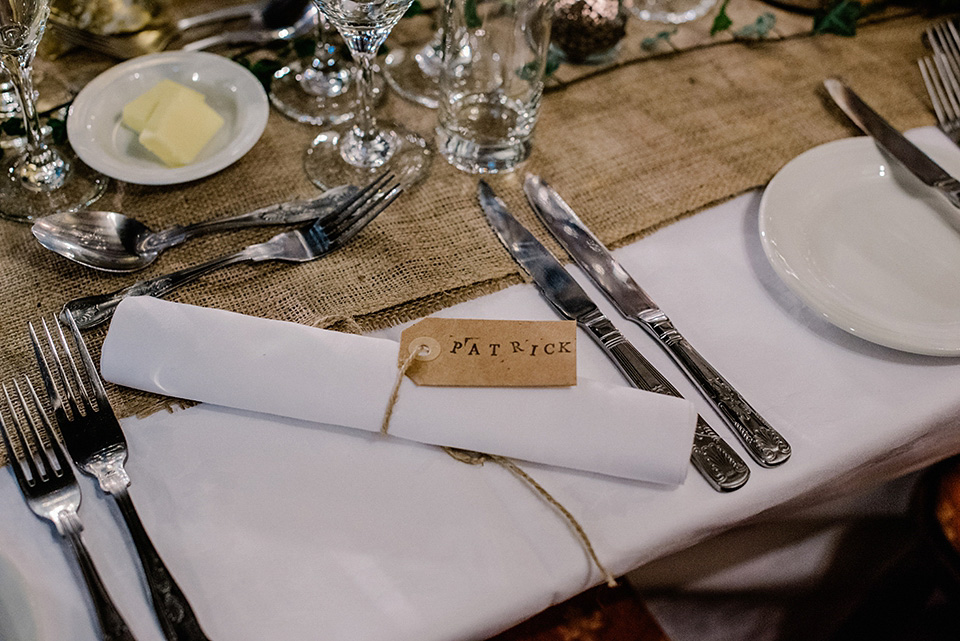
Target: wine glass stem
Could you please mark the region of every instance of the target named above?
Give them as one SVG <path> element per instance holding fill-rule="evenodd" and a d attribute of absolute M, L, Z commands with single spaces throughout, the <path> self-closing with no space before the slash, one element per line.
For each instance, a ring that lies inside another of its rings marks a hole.
<path fill-rule="evenodd" d="M 30 66 L 30 57 L 24 55 L 18 56 L 5 53 L 2 58 L 3 66 L 7 69 L 21 106 L 21 114 L 26 132 L 27 152 L 31 155 L 39 155 L 46 149 L 42 139 L 42 129 L 36 109 Z"/>
<path fill-rule="evenodd" d="M 353 128 L 355 137 L 363 143 L 371 142 L 377 135 L 376 126 L 373 114 L 372 96 L 373 82 L 373 63 L 374 55 L 364 52 L 355 52 L 351 52 L 357 61 L 358 77 L 359 110 L 356 115 L 355 124 Z"/>
<path fill-rule="evenodd" d="M 317 31 L 317 38 L 314 53 L 314 59 L 320 63 L 319 69 L 325 69 L 327 65 L 335 56 L 328 46 L 328 27 L 322 19 L 318 22 Z"/>

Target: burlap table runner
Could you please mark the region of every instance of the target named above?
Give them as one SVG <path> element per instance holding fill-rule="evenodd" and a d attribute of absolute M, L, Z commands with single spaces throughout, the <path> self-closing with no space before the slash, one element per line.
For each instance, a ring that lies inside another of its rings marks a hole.
<path fill-rule="evenodd" d="M 933 122 L 914 60 L 923 53 L 920 37 L 926 20 L 908 15 L 864 26 L 855 38 L 794 36 L 760 43 L 725 42 L 676 54 L 622 62 L 601 73 L 589 68 L 545 96 L 533 155 L 524 168 L 540 174 L 558 187 L 602 240 L 615 248 L 689 214 L 766 183 L 785 162 L 817 144 L 855 134 L 844 118 L 827 107 L 817 87 L 826 75 L 841 74 L 897 127 L 904 129 Z M 475 199 L 476 177 L 457 172 L 438 157 L 427 180 L 407 193 L 348 246 L 316 262 L 300 265 L 236 266 L 207 277 L 170 295 L 173 300 L 318 326 L 369 330 L 395 324 L 522 281 L 517 267 L 487 227 Z M 114 182 L 97 207 L 127 212 L 155 228 L 204 219 L 216 213 L 234 213 L 317 192 L 302 175 L 301 154 L 318 130 L 271 113 L 266 132 L 252 151 L 230 168 L 196 183 L 167 187 L 142 187 Z M 0 220 L 0 307 L 3 311 L 0 381 L 35 369 L 25 330 L 27 321 L 55 314 L 66 300 L 77 296 L 111 291 L 132 282 L 135 277 L 94 272 L 41 249 L 26 226 Z M 192 241 L 165 254 L 157 264 L 136 277 L 148 277 L 196 263 L 271 236 L 272 230 L 252 230 Z M 520 172 L 491 179 L 518 217 L 562 256 L 523 202 Z M 391 96 L 381 111 L 430 137 L 436 115 Z M 111 392 L 119 416 L 148 413 L 168 403 L 169 399 L 115 388 Z M 95 358 L 106 329 L 87 333 Z M 80 69 L 66 57 L 57 62 L 61 69 Z"/>

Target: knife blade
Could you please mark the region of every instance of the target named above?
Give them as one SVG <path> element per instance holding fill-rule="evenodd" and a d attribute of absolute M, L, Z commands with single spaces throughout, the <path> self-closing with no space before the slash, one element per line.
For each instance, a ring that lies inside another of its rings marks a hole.
<path fill-rule="evenodd" d="M 557 260 L 529 231 L 510 214 L 505 204 L 485 181 L 481 180 L 478 186 L 478 199 L 489 223 L 504 246 L 515 260 L 532 278 L 539 291 L 552 305 L 562 317 L 576 321 L 613 361 L 631 384 L 638 388 L 680 397 L 678 392 L 620 333 Z M 749 478 L 749 470 L 742 458 L 698 415 L 691 458 L 693 465 L 714 489 L 720 491 L 731 491 L 743 486 Z"/>
<path fill-rule="evenodd" d="M 568 204 L 540 177 L 528 174 L 524 183 L 524 190 L 530 204 L 545 226 L 606 295 L 625 318 L 638 324 L 658 342 L 697 386 L 756 461 L 765 468 L 783 464 L 790 456 L 792 450 L 786 441 L 693 347 L 676 329 L 668 317 L 651 299 L 584 224 Z"/>
<path fill-rule="evenodd" d="M 864 102 L 851 88 L 838 78 L 827 78 L 823 83 L 831 98 L 859 129 L 872 137 L 878 144 L 925 184 L 939 190 L 955 206 L 960 208 L 960 182 L 947 172 Z"/>

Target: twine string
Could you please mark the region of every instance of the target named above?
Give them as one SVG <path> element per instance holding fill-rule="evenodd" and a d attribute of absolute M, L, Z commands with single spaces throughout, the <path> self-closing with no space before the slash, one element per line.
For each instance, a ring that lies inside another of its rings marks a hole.
<path fill-rule="evenodd" d="M 422 345 L 417 348 L 411 348 L 408 355 L 400 366 L 390 395 L 381 426 L 381 434 L 386 435 L 388 431 L 389 423 L 397 401 L 401 384 L 405 375 L 425 346 Z"/>
<path fill-rule="evenodd" d="M 618 585 L 615 578 L 600 560 L 586 532 L 577 520 L 565 507 L 531 476 L 510 459 L 499 455 L 494 455 L 451 447 L 441 447 L 445 452 L 457 461 L 472 465 L 482 465 L 489 460 L 496 463 L 508 471 L 532 489 L 565 519 L 576 535 L 583 548 L 604 577 L 608 586 L 612 588 Z M 388 402 L 381 427 L 381 434 L 387 435 L 390 419 L 397 401 L 401 384 L 406 373 L 426 346 L 412 347 L 409 354 L 400 365 Z"/>

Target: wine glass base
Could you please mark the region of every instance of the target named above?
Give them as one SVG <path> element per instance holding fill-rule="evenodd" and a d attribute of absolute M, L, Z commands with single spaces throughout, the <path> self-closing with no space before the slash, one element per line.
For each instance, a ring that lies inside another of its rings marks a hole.
<path fill-rule="evenodd" d="M 385 172 L 393 173 L 403 188 L 409 188 L 426 177 L 434 154 L 424 138 L 393 123 L 377 121 L 380 131 L 388 132 L 388 137 L 396 144 L 386 162 L 373 166 L 358 166 L 346 161 L 340 151 L 339 144 L 343 132 L 330 131 L 319 134 L 304 154 L 304 169 L 309 180 L 323 190 L 346 184 L 361 186 L 367 184 L 374 177 Z"/>
<path fill-rule="evenodd" d="M 348 81 L 339 93 L 332 86 L 329 94 L 315 94 L 308 91 L 302 86 L 304 62 L 300 60 L 295 60 L 275 74 L 270 86 L 269 98 L 274 107 L 284 115 L 298 122 L 319 125 L 329 124 L 336 125 L 347 121 L 353 118 L 358 99 L 354 84 Z"/>
<path fill-rule="evenodd" d="M 20 158 L 15 154 L 7 153 L 0 163 L 0 217 L 14 221 L 28 223 L 45 216 L 64 211 L 73 211 L 87 207 L 102 195 L 108 183 L 108 178 L 98 173 L 83 163 L 71 152 L 64 148 L 57 148 L 60 155 L 69 162 L 70 170 L 63 185 L 51 191 L 36 191 L 25 186 L 14 175 L 14 168 Z"/>
<path fill-rule="evenodd" d="M 383 72 L 384 77 L 390 88 L 403 98 L 431 109 L 438 109 L 440 95 L 439 76 L 431 76 L 422 69 L 417 60 L 414 50 L 396 49 L 391 51 L 384 59 Z"/>
<path fill-rule="evenodd" d="M 270 102 L 279 112 L 297 122 L 316 125 L 338 125 L 352 120 L 358 105 L 358 97 L 355 83 L 352 78 L 345 83 L 342 93 L 335 94 L 335 90 L 327 94 L 316 94 L 306 91 L 302 84 L 304 65 L 303 60 L 294 60 L 275 74 L 271 83 L 269 95 Z M 373 91 L 374 103 L 378 104 L 384 97 L 384 83 L 381 78 L 378 83 L 375 79 Z"/>

